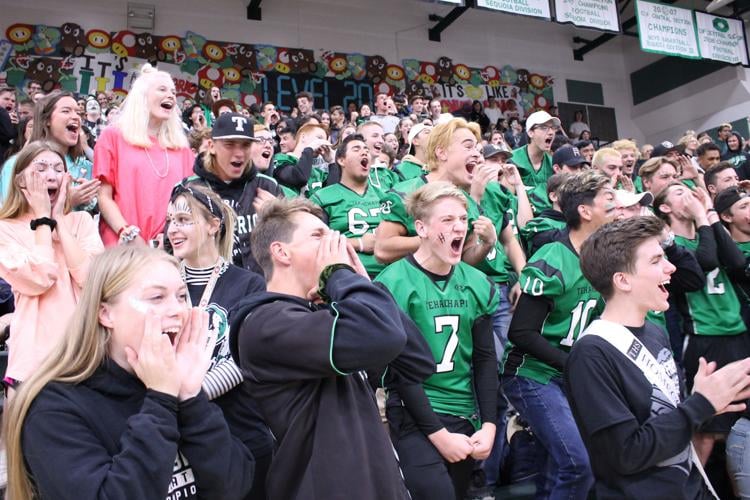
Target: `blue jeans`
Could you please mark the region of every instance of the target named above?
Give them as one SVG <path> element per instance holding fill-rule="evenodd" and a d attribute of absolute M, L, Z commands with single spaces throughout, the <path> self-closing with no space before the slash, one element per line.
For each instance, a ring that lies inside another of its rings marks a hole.
<path fill-rule="evenodd" d="M 750 420 L 742 416 L 733 426 L 727 438 L 726 449 L 727 466 L 730 477 L 734 484 L 736 494 L 742 499 L 750 499 Z"/>
<path fill-rule="evenodd" d="M 512 316 L 511 307 L 508 296 L 509 290 L 507 284 L 497 284 L 500 301 L 498 306 L 492 317 L 493 328 L 496 338 L 496 343 L 497 357 L 499 361 L 502 359 L 504 348 L 508 340 L 508 332 Z M 499 341 L 499 350 L 497 348 Z"/>
<path fill-rule="evenodd" d="M 588 455 L 575 422 L 564 391 L 561 378 L 554 378 L 546 385 L 525 377 L 512 376 L 503 378 L 502 383 L 505 394 L 509 401 L 529 425 L 548 455 L 544 469 L 537 479 L 537 498 L 554 499 L 576 499 L 585 500 L 594 482 Z"/>
<path fill-rule="evenodd" d="M 498 484 L 503 460 L 506 454 L 506 439 L 505 432 L 508 403 L 503 393 L 501 384 L 498 388 L 496 432 L 492 451 L 490 455 L 483 463 L 482 467 L 485 473 L 487 486 L 494 486 Z M 493 328 L 495 335 L 495 344 L 498 362 L 502 360 L 505 345 L 507 341 L 507 336 L 511 318 L 511 308 L 508 296 L 509 287 L 505 284 L 498 284 L 498 290 L 500 301 L 496 310 L 492 316 Z"/>

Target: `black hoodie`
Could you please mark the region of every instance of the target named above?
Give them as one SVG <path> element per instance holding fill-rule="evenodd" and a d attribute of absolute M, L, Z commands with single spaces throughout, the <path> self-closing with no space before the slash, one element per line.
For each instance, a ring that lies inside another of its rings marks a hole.
<path fill-rule="evenodd" d="M 196 184 L 209 187 L 213 191 L 236 212 L 237 216 L 235 227 L 233 259 L 234 264 L 262 275 L 263 273 L 251 253 L 250 238 L 257 216 L 253 204 L 258 188 L 266 190 L 276 197 L 283 197 L 281 189 L 276 180 L 261 173 L 253 166 L 239 179 L 227 183 L 205 169 L 202 155 L 198 155 L 195 160 L 194 169 L 195 175 L 185 179 L 180 183 L 184 186 Z"/>
<path fill-rule="evenodd" d="M 269 498 L 277 499 L 331 500 L 355 498 L 362 500 L 396 500 L 408 498 L 393 449 L 382 426 L 372 389 L 363 370 L 373 370 L 375 379 L 383 375 L 383 368 L 388 364 L 387 374 L 422 381 L 434 372 L 434 360 L 424 340 L 385 290 L 349 270 L 341 269 L 331 274 L 325 289 L 331 300 L 331 306 L 318 306 L 298 297 L 275 293 L 264 293 L 249 297 L 231 316 L 230 350 L 278 443 L 268 476 L 267 487 Z"/>
<path fill-rule="evenodd" d="M 209 401 L 204 393 L 182 402 L 170 395 L 146 389 L 141 381 L 111 361 L 106 360 L 90 378 L 78 384 L 50 383 L 36 397 L 25 420 L 22 439 L 23 453 L 41 499 L 62 500 L 118 499 L 133 500 L 239 499 L 244 497 L 252 485 L 254 462 L 250 452 L 238 439 L 232 437 L 220 409 Z"/>

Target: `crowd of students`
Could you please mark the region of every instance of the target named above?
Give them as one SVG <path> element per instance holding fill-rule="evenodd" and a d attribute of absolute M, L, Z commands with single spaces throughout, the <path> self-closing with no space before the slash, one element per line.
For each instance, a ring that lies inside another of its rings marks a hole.
<path fill-rule="evenodd" d="M 301 92 L 289 117 L 270 103 L 244 110 L 212 88 L 204 102 L 178 101 L 171 75 L 145 64 L 123 102 L 115 104 L 106 93 L 84 99 L 61 90 L 44 95 L 33 81 L 23 89 L 0 88 L 0 144 L 6 157 L 0 176 L 0 267 L 3 333 L 8 352 L 3 419 L 8 498 L 331 499 L 457 499 L 491 497 L 499 485 L 533 476 L 537 498 L 700 498 L 750 496 L 747 399 L 750 395 L 750 308 L 750 168 L 743 138 L 722 124 L 718 139 L 689 132 L 677 142 L 641 146 L 627 138 L 602 146 L 585 139 L 590 130 L 578 113 L 566 134 L 558 117 L 541 109 L 520 120 L 476 101 L 465 118 L 443 112 L 439 100 L 378 94 L 374 103 L 315 111 L 311 94 Z"/>

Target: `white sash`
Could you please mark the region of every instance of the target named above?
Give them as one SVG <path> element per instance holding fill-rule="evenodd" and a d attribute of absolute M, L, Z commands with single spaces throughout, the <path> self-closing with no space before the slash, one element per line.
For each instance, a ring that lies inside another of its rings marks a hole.
<path fill-rule="evenodd" d="M 669 372 L 676 373 L 676 367 L 673 359 L 661 366 L 648 349 L 634 336 L 630 330 L 619 324 L 605 320 L 599 319 L 594 321 L 581 333 L 580 337 L 588 335 L 595 335 L 608 342 L 639 368 L 647 380 L 664 394 L 675 407 L 680 403 L 680 397 L 679 386 Z M 714 497 L 718 500 L 718 497 L 704 471 L 691 441 L 690 446 L 690 459 L 702 477 L 707 487 Z"/>

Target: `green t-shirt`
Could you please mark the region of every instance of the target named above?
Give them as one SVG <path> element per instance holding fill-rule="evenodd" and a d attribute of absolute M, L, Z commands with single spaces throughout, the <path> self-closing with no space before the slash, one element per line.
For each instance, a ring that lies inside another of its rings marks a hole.
<path fill-rule="evenodd" d="M 693 333 L 697 335 L 737 335 L 745 332 L 746 328 L 740 314 L 740 303 L 734 288 L 726 272 L 720 267 L 706 273 L 706 286 L 701 290 L 685 294 L 689 311 Z M 699 238 L 690 239 L 680 236 L 675 236 L 675 243 L 696 252 L 699 244 Z"/>
<path fill-rule="evenodd" d="M 522 272 L 519 280 L 522 292 L 529 295 L 545 297 L 552 301 L 553 306 L 542 327 L 541 335 L 554 347 L 568 352 L 582 331 L 586 328 L 593 318 L 599 315 L 603 306 L 600 294 L 594 289 L 581 272 L 579 256 L 568 246 L 569 242 L 555 241 L 540 248 L 531 258 Z M 553 378 L 561 375 L 558 370 L 524 352 L 509 342 L 506 348 L 503 363 L 503 374 L 526 377 L 546 385 Z M 524 313 L 517 310 L 516 314 Z"/>
<path fill-rule="evenodd" d="M 364 194 L 360 195 L 342 184 L 338 183 L 321 189 L 310 197 L 311 201 L 320 206 L 327 214 L 329 228 L 340 232 L 348 238 L 356 238 L 375 231 L 380 222 L 382 214 L 382 204 L 381 199 L 384 194 L 369 184 Z M 359 258 L 370 276 L 375 276 L 386 266 L 378 262 L 373 254 L 363 253 L 358 253 Z"/>
<path fill-rule="evenodd" d="M 537 216 L 527 222 L 527 223 L 524 227 L 520 229 L 520 233 L 523 244 L 527 254 L 531 254 L 531 241 L 536 234 L 556 229 L 561 230 L 566 229 L 566 222 L 542 216 Z"/>
<path fill-rule="evenodd" d="M 544 153 L 541 165 L 538 171 L 533 168 L 528 152 L 528 144 L 514 150 L 510 159 L 516 165 L 518 169 L 524 184 L 529 187 L 535 187 L 542 184 L 546 188 L 547 179 L 555 173 L 552 167 L 552 157 L 549 153 Z"/>
<path fill-rule="evenodd" d="M 415 162 L 409 160 L 409 155 L 400 162 L 394 170 L 400 177 L 402 181 L 409 180 L 427 174 L 422 165 Z"/>
<path fill-rule="evenodd" d="M 436 372 L 422 383 L 434 411 L 469 419 L 478 427 L 479 421 L 472 374 L 473 326 L 478 319 L 492 314 L 497 308 L 499 299 L 496 286 L 481 272 L 462 262 L 458 263 L 447 276 L 437 276 L 425 270 L 415 262 L 411 255 L 389 265 L 375 280 L 388 288 L 399 306 L 415 322 L 428 344 L 436 362 Z"/>

